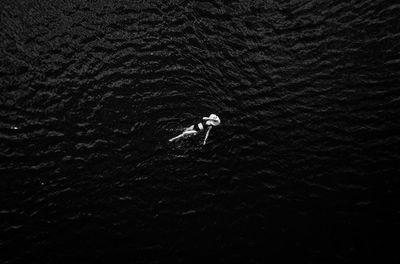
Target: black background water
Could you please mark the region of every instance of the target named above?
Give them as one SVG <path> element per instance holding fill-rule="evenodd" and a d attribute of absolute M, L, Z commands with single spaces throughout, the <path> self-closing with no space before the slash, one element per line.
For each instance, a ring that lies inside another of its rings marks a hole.
<path fill-rule="evenodd" d="M 217 261 L 224 263 L 266 263 L 272 259 L 291 260 L 301 263 L 353 263 L 372 259 L 381 263 L 396 263 L 400 218 L 399 196 L 400 24 L 400 4 L 393 1 L 25 1 L 2 1 L 0 19 L 0 160 L 0 263 L 109 263 L 118 258 L 133 263 L 185 263 Z M 222 125 L 213 130 L 206 146 L 201 145 L 202 136 L 170 144 L 168 140 L 199 118 L 216 112 L 221 118 Z"/>

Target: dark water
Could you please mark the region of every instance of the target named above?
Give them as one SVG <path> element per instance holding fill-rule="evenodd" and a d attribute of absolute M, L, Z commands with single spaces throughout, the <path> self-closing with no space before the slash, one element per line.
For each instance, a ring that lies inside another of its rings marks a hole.
<path fill-rule="evenodd" d="M 114 263 L 117 258 L 129 263 L 264 263 L 291 260 L 295 263 L 353 263 L 370 260 L 380 263 L 395 263 L 399 261 L 400 193 L 400 5 L 394 1 L 105 1 L 26 1 L 2 1 L 0 12 L 0 253 L 0 263 Z M 171 144 L 167 141 L 199 118 L 211 113 L 219 114 L 223 124 L 212 131 L 206 147 L 201 145 L 202 135 Z"/>

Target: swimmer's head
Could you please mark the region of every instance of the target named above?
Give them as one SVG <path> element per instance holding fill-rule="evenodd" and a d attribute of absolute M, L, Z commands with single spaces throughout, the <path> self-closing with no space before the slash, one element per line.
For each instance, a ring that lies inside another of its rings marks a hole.
<path fill-rule="evenodd" d="M 220 119 L 217 115 L 213 114 L 212 114 L 208 117 L 202 118 L 206 120 L 207 120 L 206 125 L 213 126 L 217 126 L 221 123 Z"/>

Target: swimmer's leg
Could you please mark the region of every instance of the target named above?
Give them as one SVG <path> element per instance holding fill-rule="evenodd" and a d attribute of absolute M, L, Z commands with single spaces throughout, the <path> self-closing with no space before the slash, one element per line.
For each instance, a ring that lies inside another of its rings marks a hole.
<path fill-rule="evenodd" d="M 186 130 L 183 131 L 189 131 L 194 130 L 194 125 L 191 126 L 184 129 Z"/>
<path fill-rule="evenodd" d="M 171 142 L 184 136 L 184 133 L 181 134 L 173 138 L 169 139 L 170 143 Z"/>
<path fill-rule="evenodd" d="M 175 137 L 170 139 L 169 141 L 171 142 L 175 140 L 185 136 L 196 135 L 197 133 L 197 131 L 193 130 L 185 130 L 183 133 Z"/>

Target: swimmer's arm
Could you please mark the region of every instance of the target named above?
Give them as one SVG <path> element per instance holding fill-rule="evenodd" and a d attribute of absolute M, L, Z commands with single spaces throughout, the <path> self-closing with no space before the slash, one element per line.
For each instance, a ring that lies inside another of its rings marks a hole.
<path fill-rule="evenodd" d="M 205 145 L 208 137 L 211 129 L 213 127 L 210 126 L 207 131 L 206 135 L 203 142 L 203 145 Z"/>

